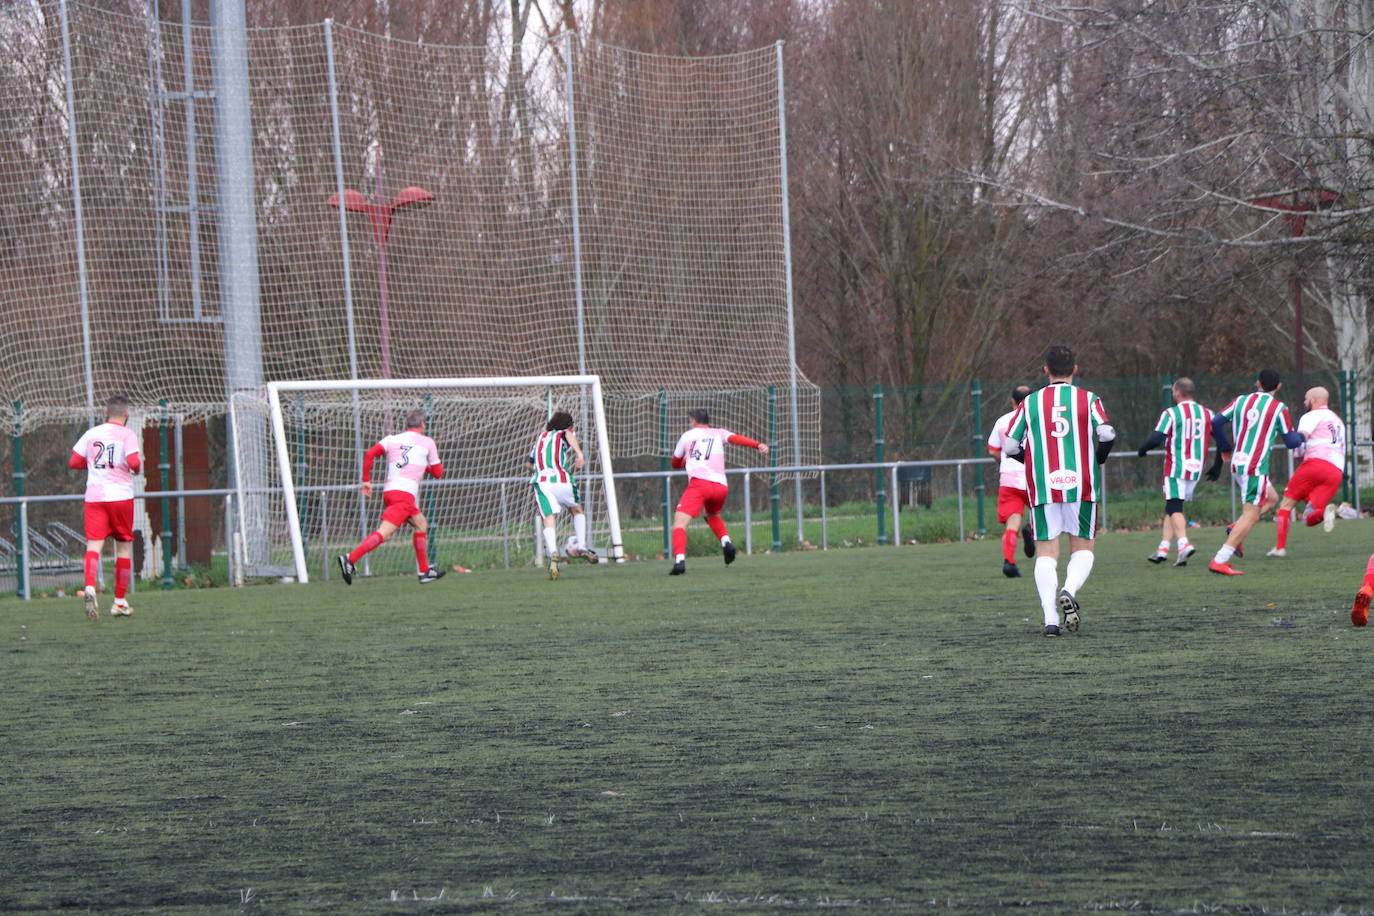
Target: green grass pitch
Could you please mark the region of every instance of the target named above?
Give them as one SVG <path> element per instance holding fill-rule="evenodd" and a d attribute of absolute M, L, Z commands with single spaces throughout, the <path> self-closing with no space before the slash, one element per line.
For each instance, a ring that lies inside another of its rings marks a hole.
<path fill-rule="evenodd" d="M 1130 909 L 1147 912 L 1354 913 L 1374 907 L 1374 717 L 1368 697 L 1374 633 L 1349 626 L 1348 607 L 1374 542 L 1374 525 L 1294 531 L 1287 560 L 1264 559 L 1274 527 L 1258 526 L 1238 580 L 1205 571 L 1220 531 L 1194 530 L 1200 553 L 1186 569 L 1146 564 L 1155 534 L 1105 534 L 1083 600 L 1082 632 L 1044 640 L 1031 578 L 1003 579 L 997 542 L 748 556 L 726 569 L 717 557 L 690 559 L 686 578 L 668 578 L 666 563 L 568 567 L 557 584 L 535 569 L 456 574 L 423 589 L 412 578 L 138 594 L 133 619 L 87 622 L 76 598 L 2 603 L 4 783 L 0 796 L 0 909 L 219 910 L 256 907 L 269 912 L 722 910 L 768 912 L 844 904 L 859 910 Z"/>

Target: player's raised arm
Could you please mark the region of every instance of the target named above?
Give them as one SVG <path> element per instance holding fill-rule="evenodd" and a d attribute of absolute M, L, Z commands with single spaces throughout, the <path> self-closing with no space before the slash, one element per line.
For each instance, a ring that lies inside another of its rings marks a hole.
<path fill-rule="evenodd" d="M 755 449 L 762 454 L 767 454 L 769 450 L 768 445 L 738 434 L 731 433 L 726 440 L 728 443 L 736 445 Z"/>
<path fill-rule="evenodd" d="M 574 470 L 581 470 L 585 464 L 585 457 L 579 442 L 571 427 L 565 433 L 565 440 L 574 453 Z"/>

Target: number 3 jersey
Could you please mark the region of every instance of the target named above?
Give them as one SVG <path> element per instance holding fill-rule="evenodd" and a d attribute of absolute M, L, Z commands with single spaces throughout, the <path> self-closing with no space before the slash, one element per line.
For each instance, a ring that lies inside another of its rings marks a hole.
<path fill-rule="evenodd" d="M 1101 494 L 1100 472 L 1095 456 L 1098 428 L 1109 423 L 1102 401 L 1092 392 L 1060 381 L 1027 395 L 1014 417 L 1006 439 L 1021 443 L 1024 453 L 1029 502 L 1034 506 L 1063 502 L 1096 502 Z"/>
<path fill-rule="evenodd" d="M 73 447 L 73 452 L 85 458 L 87 474 L 86 502 L 110 502 L 134 499 L 133 472 L 128 462 L 129 456 L 139 455 L 141 450 L 138 434 L 118 423 L 104 423 L 87 430 Z"/>
<path fill-rule="evenodd" d="M 1165 436 L 1165 457 L 1163 477 L 1184 480 L 1200 480 L 1208 445 L 1212 412 L 1194 401 L 1185 400 L 1163 411 L 1154 430 Z"/>
<path fill-rule="evenodd" d="M 387 475 L 383 491 L 400 490 L 417 496 L 420 483 L 429 467 L 441 464 L 436 445 L 431 438 L 414 430 L 407 430 L 401 433 L 384 437 L 378 444 L 384 449 L 387 462 Z"/>

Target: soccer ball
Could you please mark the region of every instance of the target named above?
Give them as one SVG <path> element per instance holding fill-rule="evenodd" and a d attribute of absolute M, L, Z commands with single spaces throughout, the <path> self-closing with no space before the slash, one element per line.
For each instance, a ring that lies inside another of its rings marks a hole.
<path fill-rule="evenodd" d="M 575 535 L 571 535 L 564 541 L 564 555 L 568 557 L 576 557 L 580 556 L 582 551 L 580 543 Z"/>

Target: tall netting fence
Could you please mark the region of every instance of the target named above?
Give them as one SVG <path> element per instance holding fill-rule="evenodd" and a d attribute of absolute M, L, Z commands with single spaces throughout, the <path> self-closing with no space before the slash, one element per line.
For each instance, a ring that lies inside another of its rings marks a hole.
<path fill-rule="evenodd" d="M 778 52 L 773 48 L 716 58 L 684 60 L 637 53 L 570 37 L 528 48 L 514 63 L 509 47 L 446 47 L 403 42 L 333 24 L 249 30 L 248 45 L 262 340 L 226 340 L 220 299 L 213 29 L 48 0 L 6 9 L 0 27 L 0 144 L 0 280 L 11 314 L 0 340 L 0 423 L 32 429 L 48 422 L 88 419 L 109 392 L 120 391 L 145 404 L 164 398 L 212 417 L 226 411 L 224 348 L 260 345 L 265 380 L 594 373 L 621 405 L 611 439 L 617 456 L 657 455 L 659 390 L 787 389 L 780 459 L 789 465 L 819 458 L 819 397 L 790 360 Z M 765 426 L 761 395 L 732 404 L 740 427 Z"/>

